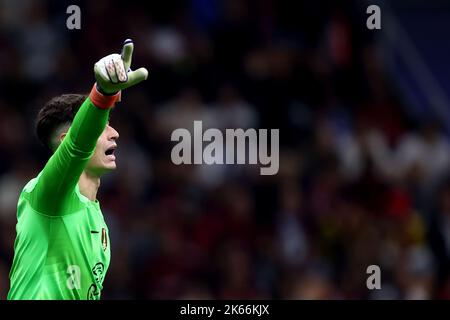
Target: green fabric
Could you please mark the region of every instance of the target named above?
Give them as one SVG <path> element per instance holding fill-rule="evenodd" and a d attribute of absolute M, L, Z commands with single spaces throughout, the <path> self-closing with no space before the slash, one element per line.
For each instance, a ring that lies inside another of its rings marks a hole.
<path fill-rule="evenodd" d="M 16 239 L 14 246 L 14 259 L 10 274 L 10 289 L 7 299 L 99 299 L 105 274 L 110 264 L 110 253 L 109 232 L 97 200 L 91 201 L 80 193 L 78 185 L 79 178 L 87 162 L 94 152 L 97 140 L 106 126 L 110 109 L 105 110 L 97 108 L 88 97 L 78 111 L 65 138 L 37 177 L 28 182 L 20 194 L 17 211 Z"/>

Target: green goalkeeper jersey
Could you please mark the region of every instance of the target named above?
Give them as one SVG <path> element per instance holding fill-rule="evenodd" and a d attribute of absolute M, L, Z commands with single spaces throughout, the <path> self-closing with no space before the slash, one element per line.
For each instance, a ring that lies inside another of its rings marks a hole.
<path fill-rule="evenodd" d="M 10 289 L 7 299 L 100 299 L 103 281 L 110 262 L 110 244 L 107 226 L 103 217 L 98 200 L 92 201 L 80 193 L 78 182 L 87 162 L 94 152 L 97 140 L 106 126 L 110 109 L 101 109 L 95 106 L 89 97 L 87 98 L 77 113 L 65 138 L 37 177 L 28 182 L 20 194 L 17 211 L 16 239 L 14 246 L 14 259 L 10 274 Z"/>

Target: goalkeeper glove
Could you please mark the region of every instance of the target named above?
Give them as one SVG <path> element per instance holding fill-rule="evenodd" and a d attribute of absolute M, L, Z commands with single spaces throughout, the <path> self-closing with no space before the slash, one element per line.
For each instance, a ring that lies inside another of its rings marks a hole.
<path fill-rule="evenodd" d="M 132 86 L 142 81 L 147 79 L 148 73 L 147 68 L 140 68 L 134 71 L 130 69 L 134 45 L 131 39 L 125 40 L 121 54 L 111 54 L 99 60 L 94 67 L 94 72 L 97 83 L 97 87 L 100 92 L 106 95 L 114 95 L 122 90 Z"/>

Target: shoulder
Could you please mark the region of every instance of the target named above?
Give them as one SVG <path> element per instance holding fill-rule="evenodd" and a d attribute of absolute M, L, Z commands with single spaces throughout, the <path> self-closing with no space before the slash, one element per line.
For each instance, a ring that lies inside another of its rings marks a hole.
<path fill-rule="evenodd" d="M 28 210 L 30 208 L 35 212 L 43 216 L 54 217 L 58 217 L 80 212 L 86 207 L 88 199 L 84 198 L 80 193 L 77 184 L 75 189 L 68 196 L 64 198 L 64 201 L 58 201 L 58 196 L 43 193 L 45 186 L 38 183 L 41 178 L 42 170 L 38 175 L 27 182 L 21 191 L 18 202 L 18 211 Z"/>
<path fill-rule="evenodd" d="M 23 186 L 22 193 L 31 193 L 35 188 L 37 184 L 42 173 L 41 171 L 37 176 L 28 181 L 24 187 Z"/>

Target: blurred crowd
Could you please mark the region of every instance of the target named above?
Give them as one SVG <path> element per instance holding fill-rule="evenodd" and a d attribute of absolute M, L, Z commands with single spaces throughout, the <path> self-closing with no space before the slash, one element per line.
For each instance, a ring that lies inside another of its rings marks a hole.
<path fill-rule="evenodd" d="M 110 231 L 112 258 L 101 298 L 109 299 L 450 299 L 450 166 L 450 144 L 437 118 L 410 119 L 377 51 L 376 31 L 366 30 L 366 8 L 356 1 L 301 1 L 295 5 L 273 0 L 195 0 L 137 3 L 104 1 L 0 1 L 0 298 L 5 298 L 9 287 L 8 273 L 12 261 L 18 196 L 25 183 L 39 173 L 49 156 L 34 136 L 34 118 L 41 105 L 55 94 L 89 92 L 93 82 L 92 66 L 99 58 L 119 48 L 123 40 L 129 37 L 135 41 L 134 67 L 146 66 L 150 71 L 149 80 L 125 92 L 111 116 L 111 125 L 119 131 L 118 171 L 103 177 L 98 197 Z M 193 120 L 202 120 L 205 128 L 280 128 L 280 170 L 276 176 L 261 176 L 257 165 L 175 165 L 170 161 L 172 129 L 193 127 Z M 82 13 L 81 30 L 66 29 L 67 5 L 78 4 Z M 381 271 L 381 290 L 368 290 L 366 269 L 377 264 Z"/>

